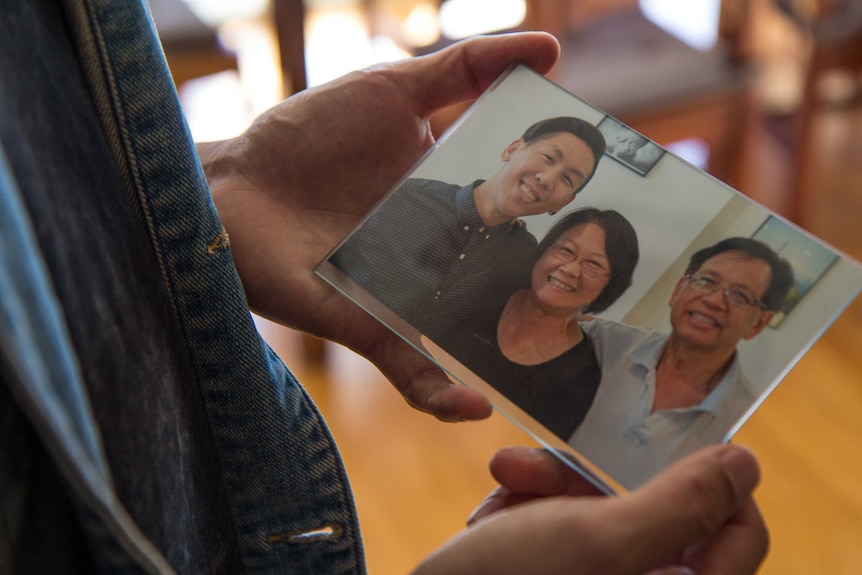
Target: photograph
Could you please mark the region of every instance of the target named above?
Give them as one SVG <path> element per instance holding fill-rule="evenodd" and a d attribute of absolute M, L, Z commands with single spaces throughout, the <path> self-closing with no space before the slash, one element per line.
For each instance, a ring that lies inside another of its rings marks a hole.
<path fill-rule="evenodd" d="M 862 266 L 651 141 L 642 145 L 660 150 L 642 164 L 623 151 L 622 137 L 639 135 L 596 108 L 522 65 L 506 71 L 400 180 L 316 268 L 317 274 L 446 371 L 453 381 L 479 389 L 507 417 L 607 494 L 635 489 L 672 462 L 702 446 L 728 441 L 823 330 L 862 288 Z M 781 316 L 781 329 L 768 329 Z"/>
<path fill-rule="evenodd" d="M 605 138 L 607 146 L 605 154 L 641 175 L 646 176 L 664 154 L 665 150 L 644 136 L 610 116 L 606 116 L 598 123 L 598 128 Z"/>

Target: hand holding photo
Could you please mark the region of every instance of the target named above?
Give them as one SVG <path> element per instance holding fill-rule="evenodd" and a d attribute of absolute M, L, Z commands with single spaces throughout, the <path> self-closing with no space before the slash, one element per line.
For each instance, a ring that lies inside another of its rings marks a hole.
<path fill-rule="evenodd" d="M 316 269 L 320 276 L 442 367 L 453 380 L 483 391 L 499 410 L 607 493 L 638 487 L 670 463 L 702 446 L 729 440 L 825 328 L 862 288 L 861 266 L 527 68 L 514 66 L 491 87 Z"/>

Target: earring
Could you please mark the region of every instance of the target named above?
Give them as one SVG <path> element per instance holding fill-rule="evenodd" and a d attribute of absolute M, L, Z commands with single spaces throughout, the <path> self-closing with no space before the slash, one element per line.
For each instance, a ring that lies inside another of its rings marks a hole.
<path fill-rule="evenodd" d="M 553 216 L 557 214 L 558 210 L 554 209 L 550 210 L 549 209 L 548 214 L 549 216 Z"/>

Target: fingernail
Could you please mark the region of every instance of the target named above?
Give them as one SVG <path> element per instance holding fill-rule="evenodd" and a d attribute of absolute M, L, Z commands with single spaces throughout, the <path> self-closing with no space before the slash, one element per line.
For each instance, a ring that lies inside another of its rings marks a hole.
<path fill-rule="evenodd" d="M 518 445 L 504 447 L 501 451 L 505 451 L 516 454 L 520 457 L 533 460 L 539 460 L 547 457 L 547 451 L 542 448 L 533 447 Z"/>
<path fill-rule="evenodd" d="M 692 569 L 688 567 L 684 566 L 673 566 L 650 571 L 644 575 L 697 575 L 697 573 Z"/>
<path fill-rule="evenodd" d="M 750 494 L 759 482 L 760 476 L 759 468 L 756 460 L 754 456 L 748 449 L 738 446 L 734 446 L 722 455 L 722 464 L 729 478 L 734 486 L 738 499 L 746 496 Z"/>
<path fill-rule="evenodd" d="M 503 508 L 504 505 L 502 500 L 497 496 L 499 488 L 498 488 L 476 507 L 468 517 L 466 521 L 467 526 L 471 526 L 474 522 L 495 512 Z"/>

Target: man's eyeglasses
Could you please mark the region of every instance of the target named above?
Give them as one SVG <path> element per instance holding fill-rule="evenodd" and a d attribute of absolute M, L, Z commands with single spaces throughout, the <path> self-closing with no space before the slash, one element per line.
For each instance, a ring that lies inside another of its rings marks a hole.
<path fill-rule="evenodd" d="M 713 294 L 717 292 L 721 292 L 729 304 L 736 307 L 751 307 L 755 306 L 763 309 L 767 309 L 766 305 L 761 301 L 751 292 L 744 288 L 735 288 L 727 287 L 720 283 L 712 277 L 701 275 L 694 276 L 686 275 L 685 278 L 688 287 L 697 292 L 705 294 Z"/>
<path fill-rule="evenodd" d="M 564 243 L 558 243 L 551 244 L 549 249 L 556 258 L 564 263 L 580 262 L 580 268 L 582 273 L 587 276 L 593 278 L 612 275 L 610 271 L 602 262 L 581 256 L 569 246 Z"/>

